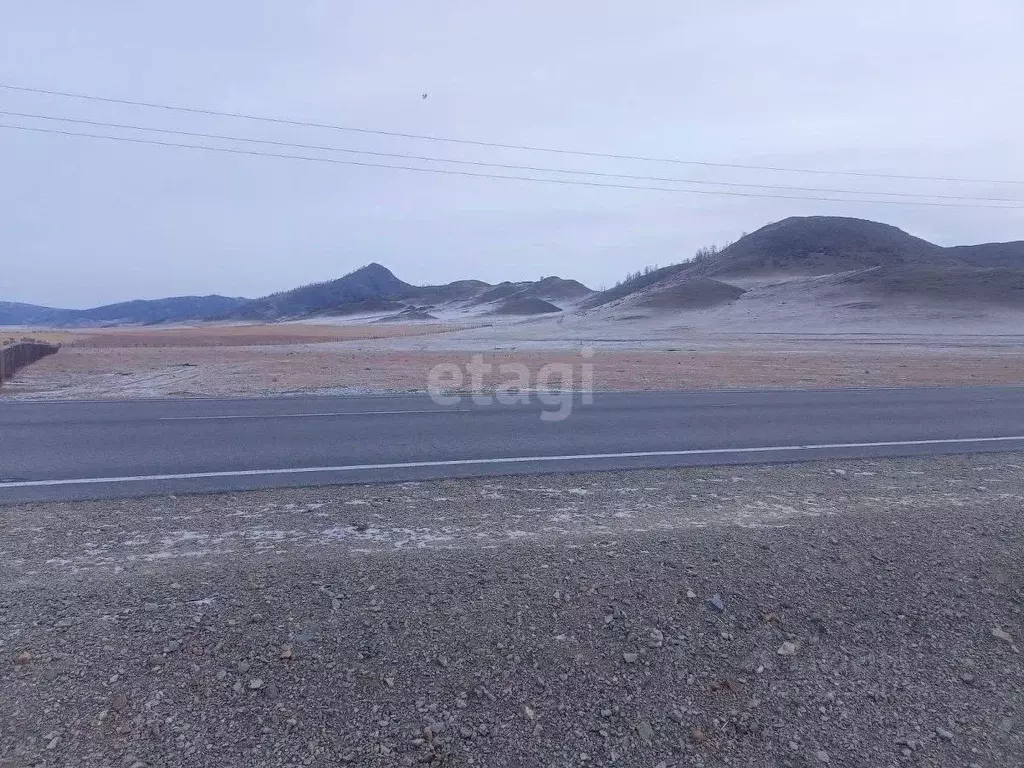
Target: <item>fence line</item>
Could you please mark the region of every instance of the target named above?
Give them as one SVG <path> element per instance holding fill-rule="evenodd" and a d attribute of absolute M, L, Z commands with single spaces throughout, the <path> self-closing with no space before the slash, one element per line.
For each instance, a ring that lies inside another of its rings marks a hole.
<path fill-rule="evenodd" d="M 10 378 L 20 369 L 42 358 L 55 353 L 60 349 L 60 345 L 30 340 L 23 340 L 5 345 L 0 341 L 0 387 L 3 381 Z"/>

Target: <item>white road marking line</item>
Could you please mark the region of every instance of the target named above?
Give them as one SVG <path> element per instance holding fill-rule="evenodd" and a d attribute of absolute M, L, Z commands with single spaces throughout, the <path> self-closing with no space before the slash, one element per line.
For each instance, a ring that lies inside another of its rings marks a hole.
<path fill-rule="evenodd" d="M 373 411 L 343 412 L 311 412 L 289 413 L 259 414 L 227 415 L 195 416 L 173 417 L 159 417 L 158 421 L 186 421 L 209 420 L 260 419 L 297 418 L 372 415 L 444 413 L 461 412 L 467 412 L 467 409 L 418 409 L 416 410 L 395 410 Z"/>
<path fill-rule="evenodd" d="M 223 471 L 112 477 L 0 482 L 0 489 L 10 488 L 137 482 L 152 481 L 320 473 L 334 473 L 394 469 L 533 463 L 612 459 L 785 452 L 884 447 L 903 447 L 1024 441 L 1024 435 L 977 438 L 962 438 L 775 446 L 610 453 L 599 454 L 559 455 L 406 462 L 377 464 Z"/>

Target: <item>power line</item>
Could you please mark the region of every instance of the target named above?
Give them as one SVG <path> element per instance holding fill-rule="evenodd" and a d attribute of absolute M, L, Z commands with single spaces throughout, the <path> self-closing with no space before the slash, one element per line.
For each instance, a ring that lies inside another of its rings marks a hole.
<path fill-rule="evenodd" d="M 988 184 L 1024 185 L 1024 180 L 986 179 L 830 170 L 715 162 L 586 151 L 503 143 L 391 131 L 248 114 L 93 95 L 0 83 L 0 89 L 99 102 L 211 116 L 223 117 L 310 128 L 326 129 L 364 134 L 492 148 L 538 152 L 596 158 L 690 165 L 705 167 L 795 173 L 903 180 Z"/>
<path fill-rule="evenodd" d="M 801 196 L 721 190 L 703 190 L 653 186 L 620 184 L 611 183 L 477 172 L 449 169 L 430 168 L 298 155 L 204 145 L 189 144 L 131 137 L 96 134 L 0 123 L 0 128 L 73 137 L 78 137 L 146 145 L 181 148 L 259 157 L 266 157 L 372 168 L 378 168 L 470 177 L 501 179 L 564 185 L 724 196 L 850 203 L 902 205 L 956 208 L 992 208 L 1008 210 L 1023 210 L 1022 206 L 993 205 L 980 203 L 946 203 L 926 201 L 852 199 L 811 196 Z"/>
<path fill-rule="evenodd" d="M 887 197 L 923 198 L 969 201 L 1020 203 L 1024 200 L 1009 198 L 860 190 L 716 181 L 667 177 L 609 173 L 604 172 L 475 161 L 400 153 L 394 153 L 321 145 L 296 143 L 209 133 L 180 130 L 39 114 L 7 111 L 0 110 L 0 115 L 111 128 L 152 132 L 194 138 L 213 139 L 299 149 L 303 149 L 399 159 L 524 171 L 578 175 L 607 178 L 657 182 L 818 193 L 862 195 L 866 194 Z"/>

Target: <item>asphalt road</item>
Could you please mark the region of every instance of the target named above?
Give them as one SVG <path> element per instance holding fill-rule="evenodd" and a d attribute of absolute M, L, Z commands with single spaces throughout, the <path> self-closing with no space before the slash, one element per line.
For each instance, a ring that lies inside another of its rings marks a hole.
<path fill-rule="evenodd" d="M 786 461 L 844 457 L 918 455 L 992 451 L 1024 451 L 1024 388 L 985 388 L 871 389 L 597 394 L 589 405 L 574 397 L 569 418 L 543 421 L 540 414 L 566 410 L 565 402 L 537 400 L 509 405 L 473 403 L 468 397 L 453 405 L 438 405 L 426 396 L 352 397 L 288 397 L 260 399 L 33 402 L 0 402 L 0 503 L 178 493 L 524 473 Z"/>

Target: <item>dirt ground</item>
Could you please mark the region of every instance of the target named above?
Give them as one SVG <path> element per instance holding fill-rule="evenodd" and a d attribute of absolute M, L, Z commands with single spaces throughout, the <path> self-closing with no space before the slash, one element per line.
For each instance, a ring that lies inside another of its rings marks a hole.
<path fill-rule="evenodd" d="M 451 332 L 437 326 L 324 326 L 290 325 L 158 330 L 122 329 L 63 334 L 61 352 L 24 369 L 0 391 L 0 397 L 53 399 L 218 396 L 258 396 L 291 392 L 341 394 L 424 391 L 432 367 L 449 362 L 465 368 L 477 353 L 496 368 L 482 380 L 487 390 L 510 382 L 497 366 L 507 363 L 524 363 L 534 379 L 543 366 L 559 362 L 572 366 L 575 381 L 564 383 L 579 388 L 583 363 L 592 364 L 595 390 L 661 390 L 765 387 L 823 387 L 942 385 L 1000 385 L 1024 383 L 1024 340 L 1013 337 L 798 336 L 794 335 L 698 336 L 649 340 L 623 338 L 525 339 L 521 344 L 510 344 L 510 329 L 498 329 L 490 336 L 478 328 Z M 584 361 L 579 351 L 584 347 L 594 349 L 593 357 Z"/>

